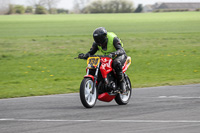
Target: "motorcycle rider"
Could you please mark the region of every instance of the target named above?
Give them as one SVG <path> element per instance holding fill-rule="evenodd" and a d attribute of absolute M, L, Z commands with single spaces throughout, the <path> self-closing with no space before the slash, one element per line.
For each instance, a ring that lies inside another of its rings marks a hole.
<path fill-rule="evenodd" d="M 126 90 L 124 78 L 123 71 L 122 73 L 122 68 L 127 58 L 127 56 L 124 49 L 123 48 L 123 44 L 119 38 L 118 39 L 117 35 L 112 32 L 107 32 L 107 31 L 104 27 L 100 27 L 96 29 L 95 29 L 93 33 L 93 37 L 94 41 L 92 47 L 88 53 L 84 54 L 79 54 L 79 58 L 83 59 L 87 59 L 90 55 L 94 55 L 99 49 L 104 55 L 107 55 L 114 60 L 112 66 L 115 71 L 117 76 L 117 80 L 120 85 L 120 88 L 123 94 L 124 92 L 125 94 Z"/>

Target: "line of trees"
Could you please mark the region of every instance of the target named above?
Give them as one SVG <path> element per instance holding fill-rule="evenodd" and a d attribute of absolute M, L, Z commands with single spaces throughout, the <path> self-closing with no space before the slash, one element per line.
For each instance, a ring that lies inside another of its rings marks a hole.
<path fill-rule="evenodd" d="M 57 13 L 57 9 L 56 8 L 58 2 L 59 4 L 60 0 L 28 0 L 29 4 L 33 6 L 35 9 L 37 11 L 39 7 L 40 12 L 39 10 L 40 13 L 39 14 L 45 14 L 46 13 L 55 14 Z M 47 10 L 44 12 L 42 11 Z M 38 13 L 36 11 L 37 15 Z"/>
<path fill-rule="evenodd" d="M 59 13 L 65 14 L 69 12 L 68 10 L 64 9 L 60 9 L 56 8 L 57 3 L 61 0 L 27 0 L 30 6 L 24 7 L 26 6 L 20 5 L 12 5 L 9 0 L 0 0 L 0 14 L 22 14 L 26 13 L 31 14 L 55 14 Z"/>
<path fill-rule="evenodd" d="M 4 14 L 26 14 L 24 13 L 29 14 L 49 14 L 47 13 L 52 14 L 67 14 L 69 11 L 65 9 L 61 9 L 53 8 L 49 9 L 49 10 L 43 6 L 39 5 L 38 5 L 35 7 L 29 6 L 25 7 L 22 5 L 9 5 L 9 9 L 6 13 L 5 11 Z"/>
<path fill-rule="evenodd" d="M 134 12 L 134 6 L 132 1 L 130 0 L 92 0 L 94 1 L 88 0 L 75 0 L 74 3 L 74 9 L 75 13 L 129 13 Z"/>
<path fill-rule="evenodd" d="M 139 5 L 138 8 L 134 9 L 134 6 L 132 0 L 74 0 L 74 6 L 72 11 L 70 11 L 72 13 L 125 13 L 142 12 L 142 5 Z M 53 14 L 62 13 L 64 14 L 69 13 L 69 11 L 68 10 L 62 9 L 57 9 L 56 6 L 60 1 L 61 0 L 27 0 L 27 1 L 30 6 L 25 7 L 21 5 L 11 5 L 9 1 L 10 0 L 0 0 L 0 14 L 25 14 L 23 13 L 32 14 Z"/>

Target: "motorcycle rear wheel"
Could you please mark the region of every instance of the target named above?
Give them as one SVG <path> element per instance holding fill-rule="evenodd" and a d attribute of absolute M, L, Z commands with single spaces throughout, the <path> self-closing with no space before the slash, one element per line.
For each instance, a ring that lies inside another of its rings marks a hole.
<path fill-rule="evenodd" d="M 92 108 L 96 103 L 97 97 L 97 90 L 95 86 L 94 92 L 92 95 L 93 81 L 91 78 L 84 78 L 82 81 L 81 85 L 80 86 L 80 98 L 82 103 L 84 107 L 88 108 Z"/>
<path fill-rule="evenodd" d="M 119 105 L 124 105 L 128 104 L 129 101 L 131 97 L 132 91 L 131 83 L 129 78 L 127 75 L 126 79 L 127 77 L 126 84 L 126 89 L 128 90 L 127 93 L 128 94 L 117 94 L 116 98 L 115 99 L 116 103 Z"/>

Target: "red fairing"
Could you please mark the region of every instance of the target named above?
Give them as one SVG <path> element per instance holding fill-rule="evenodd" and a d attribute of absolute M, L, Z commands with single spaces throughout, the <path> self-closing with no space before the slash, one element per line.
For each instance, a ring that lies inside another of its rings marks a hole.
<path fill-rule="evenodd" d="M 103 78 L 107 78 L 107 74 L 111 72 L 113 70 L 112 65 L 113 60 L 111 58 L 105 57 L 103 58 L 101 58 L 100 62 L 101 60 L 101 63 L 100 70 L 102 74 L 102 76 Z"/>
<path fill-rule="evenodd" d="M 100 94 L 98 97 L 99 100 L 102 101 L 106 102 L 110 102 L 116 97 L 114 96 L 109 95 L 106 91 L 106 93 Z"/>
<path fill-rule="evenodd" d="M 85 75 L 84 78 L 91 78 L 94 82 L 94 76 L 92 75 Z"/>
<path fill-rule="evenodd" d="M 126 72 L 127 68 L 128 69 L 127 63 L 126 61 L 122 69 L 123 73 Z"/>

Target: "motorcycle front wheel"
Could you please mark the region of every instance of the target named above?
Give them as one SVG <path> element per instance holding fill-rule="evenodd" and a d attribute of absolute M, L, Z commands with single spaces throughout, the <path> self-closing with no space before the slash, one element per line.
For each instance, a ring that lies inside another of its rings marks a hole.
<path fill-rule="evenodd" d="M 97 93 L 96 86 L 94 89 L 94 93 L 92 93 L 93 84 L 93 80 L 90 78 L 84 78 L 81 83 L 80 88 L 80 98 L 82 103 L 84 107 L 88 108 L 92 108 L 96 103 L 97 97 Z"/>
<path fill-rule="evenodd" d="M 127 94 L 117 94 L 116 98 L 115 99 L 116 103 L 119 105 L 126 105 L 129 101 L 131 97 L 132 91 L 131 83 L 129 78 L 127 75 L 126 79 L 127 77 L 126 84 Z"/>

